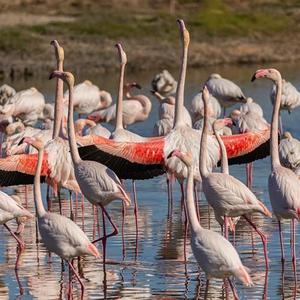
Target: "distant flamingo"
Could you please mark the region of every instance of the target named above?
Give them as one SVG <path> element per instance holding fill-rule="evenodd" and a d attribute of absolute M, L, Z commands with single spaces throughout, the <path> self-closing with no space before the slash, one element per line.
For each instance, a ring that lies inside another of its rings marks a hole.
<path fill-rule="evenodd" d="M 63 80 L 68 85 L 69 93 L 68 124 L 68 133 L 71 155 L 74 166 L 75 176 L 83 195 L 94 205 L 100 206 L 102 210 L 103 228 L 104 236 L 93 242 L 102 241 L 103 245 L 103 255 L 104 267 L 105 269 L 106 245 L 106 241 L 108 237 L 116 235 L 119 231 L 111 219 L 105 208 L 105 206 L 114 200 L 119 199 L 123 201 L 125 205 L 130 205 L 130 200 L 123 188 L 120 181 L 114 172 L 102 164 L 86 160 L 81 160 L 78 151 L 75 138 L 75 134 L 73 116 L 73 95 L 74 77 L 71 73 L 67 72 L 53 71 L 50 76 L 50 79 L 57 77 Z M 105 220 L 105 215 L 115 230 L 106 236 Z"/>
<path fill-rule="evenodd" d="M 219 234 L 211 230 L 205 229 L 201 226 L 197 218 L 197 214 L 193 194 L 193 164 L 192 160 L 193 160 L 191 153 L 184 153 L 178 150 L 174 150 L 171 154 L 171 156 L 177 156 L 186 166 L 188 170 L 188 174 L 186 190 L 186 199 L 188 218 L 191 230 L 191 246 L 194 256 L 202 270 L 204 271 L 207 277 L 207 289 L 210 278 L 227 278 L 230 284 L 236 300 L 238 298 L 235 289 L 229 278 L 231 275 L 236 277 L 246 285 L 251 287 L 253 284 L 247 268 L 243 265 L 237 252 L 230 242 Z"/>
<path fill-rule="evenodd" d="M 258 200 L 251 190 L 240 181 L 228 174 L 224 173 L 209 173 L 206 165 L 207 149 L 207 105 L 209 98 L 208 88 L 204 87 L 202 95 L 203 95 L 204 107 L 205 111 L 204 118 L 204 127 L 202 133 L 200 152 L 200 167 L 199 165 L 202 181 L 203 191 L 209 204 L 212 206 L 217 215 L 224 216 L 225 230 L 225 237 L 228 237 L 228 217 L 236 217 L 243 216 L 250 225 L 251 225 L 261 238 L 263 243 L 266 266 L 268 270 L 267 242 L 266 237 L 252 222 L 248 217 L 248 215 L 254 212 L 258 212 L 271 218 L 272 214 L 262 202 Z"/>
<path fill-rule="evenodd" d="M 0 86 L 0 105 L 5 105 L 9 98 L 13 97 L 16 93 L 15 89 L 12 87 L 6 84 L 2 84 L 4 85 Z"/>
<path fill-rule="evenodd" d="M 42 239 L 42 241 L 48 251 L 53 252 L 68 262 L 69 266 L 72 270 L 77 278 L 81 286 L 82 292 L 84 291 L 84 285 L 75 269 L 70 261 L 71 260 L 76 257 L 84 255 L 92 255 L 98 258 L 101 257 L 96 247 L 91 243 L 86 235 L 77 224 L 64 216 L 54 213 L 48 212 L 44 209 L 41 192 L 40 180 L 44 150 L 44 145 L 39 139 L 33 138 L 25 138 L 24 142 L 29 143 L 38 150 L 38 162 L 34 182 L 34 196 L 35 204 L 38 220 L 38 226 Z"/>
<path fill-rule="evenodd" d="M 281 247 L 282 263 L 284 263 L 284 258 L 283 233 L 281 229 L 281 219 L 291 219 L 292 225 L 292 233 L 291 237 L 292 251 L 292 259 L 295 278 L 296 280 L 296 253 L 295 246 L 296 242 L 295 227 L 295 219 L 299 221 L 300 215 L 300 188 L 298 176 L 291 170 L 280 165 L 278 146 L 278 130 L 279 114 L 282 95 L 282 80 L 280 72 L 275 69 L 262 69 L 256 71 L 251 80 L 253 81 L 258 78 L 266 78 L 272 81 L 276 86 L 276 98 L 273 109 L 271 128 L 271 163 L 272 169 L 269 178 L 269 195 L 273 211 L 278 220 Z"/>
<path fill-rule="evenodd" d="M 104 109 L 110 106 L 112 102 L 112 97 L 108 92 L 104 91 L 100 91 L 100 89 L 89 80 L 85 80 L 85 81 L 75 86 L 74 87 L 74 111 L 78 112 L 78 114 L 89 114 L 95 111 L 100 109 Z M 67 102 L 68 96 L 68 91 L 65 91 L 64 98 Z"/>
<path fill-rule="evenodd" d="M 169 71 L 165 70 L 163 70 L 163 71 L 155 75 L 151 83 L 152 87 L 154 91 L 159 93 L 160 94 L 164 97 L 168 97 L 176 93 L 177 86 L 177 82 L 170 73 Z"/>
<path fill-rule="evenodd" d="M 75 123 L 75 131 L 76 135 L 80 136 L 84 136 L 88 134 L 98 135 L 107 138 L 109 138 L 111 134 L 111 132 L 106 128 L 99 123 L 97 125 L 94 121 L 87 119 L 78 119 Z"/>
<path fill-rule="evenodd" d="M 22 250 L 25 247 L 24 242 L 21 241 L 12 231 L 8 226 L 6 223 L 11 220 L 16 218 L 23 217 L 31 218 L 35 217 L 32 214 L 19 204 L 11 197 L 5 193 L 1 191 L 0 192 L 0 224 L 4 226 L 15 239 Z"/>
<path fill-rule="evenodd" d="M 294 138 L 290 132 L 285 132 L 282 137 L 280 141 L 279 148 L 279 153 L 280 161 L 283 166 L 292 170 L 299 176 L 300 174 L 300 142 L 298 139 Z"/>
<path fill-rule="evenodd" d="M 263 117 L 263 110 L 259 104 L 255 102 L 254 102 L 253 98 L 249 97 L 246 99 L 246 103 L 243 103 L 240 107 L 240 111 L 244 113 L 252 112 L 255 113 L 261 117 Z"/>
<path fill-rule="evenodd" d="M 224 116 L 225 114 L 225 109 L 237 103 L 242 102 L 246 102 L 246 98 L 244 94 L 240 88 L 233 82 L 227 79 L 221 77 L 221 75 L 217 74 L 211 74 L 205 84 L 212 95 L 213 96 L 219 101 L 221 105 L 224 109 Z"/>
<path fill-rule="evenodd" d="M 132 95 L 130 92 L 133 87 L 141 89 L 140 85 L 136 83 L 132 83 L 124 85 L 124 92 L 126 99 L 123 104 L 123 125 L 125 126 L 133 124 L 137 122 L 143 122 L 148 118 L 151 111 L 152 105 L 150 99 L 144 95 Z M 114 123 L 116 119 L 116 103 L 108 108 L 97 111 L 89 115 L 88 118 L 96 122 Z"/>

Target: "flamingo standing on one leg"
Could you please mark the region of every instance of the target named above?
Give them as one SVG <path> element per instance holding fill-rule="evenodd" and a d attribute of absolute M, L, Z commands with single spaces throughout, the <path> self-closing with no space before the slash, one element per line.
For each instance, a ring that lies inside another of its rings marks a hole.
<path fill-rule="evenodd" d="M 263 203 L 257 199 L 250 189 L 241 182 L 229 174 L 223 173 L 209 173 L 206 166 L 207 148 L 207 133 L 208 129 L 207 125 L 207 105 L 209 98 L 209 94 L 208 90 L 205 86 L 203 90 L 204 112 L 204 127 L 202 133 L 200 152 L 200 165 L 199 167 L 202 179 L 203 191 L 209 204 L 210 204 L 219 216 L 224 216 L 225 230 L 225 236 L 228 237 L 228 217 L 236 217 L 243 216 L 259 235 L 261 237 L 264 248 L 264 252 L 266 267 L 268 270 L 267 241 L 265 235 L 256 227 L 248 217 L 248 215 L 254 212 L 258 212 L 266 216 L 271 217 L 271 213 Z"/>
<path fill-rule="evenodd" d="M 281 247 L 282 263 L 284 263 L 284 256 L 283 233 L 281 229 L 281 219 L 291 219 L 292 225 L 292 259 L 295 278 L 297 280 L 296 270 L 295 231 L 295 219 L 299 220 L 300 216 L 300 188 L 298 176 L 291 170 L 282 166 L 279 159 L 278 140 L 278 128 L 279 116 L 282 93 L 282 80 L 280 72 L 275 69 L 262 69 L 256 71 L 251 80 L 253 81 L 258 78 L 266 78 L 272 81 L 276 86 L 276 98 L 273 109 L 271 128 L 271 163 L 272 169 L 269 178 L 269 195 L 273 211 L 278 220 Z"/>
<path fill-rule="evenodd" d="M 191 230 L 191 247 L 194 255 L 199 265 L 203 270 L 207 277 L 207 287 L 210 278 L 226 278 L 229 280 L 235 299 L 239 299 L 229 277 L 231 274 L 241 280 L 245 285 L 249 286 L 253 285 L 253 283 L 246 267 L 243 265 L 237 252 L 230 242 L 219 234 L 211 230 L 205 229 L 201 226 L 197 218 L 197 214 L 193 194 L 193 159 L 190 153 L 186 154 L 178 150 L 175 150 L 169 155 L 176 156 L 187 166 L 188 171 L 188 175 L 186 189 L 186 201 L 188 218 Z"/>
<path fill-rule="evenodd" d="M 43 205 L 41 191 L 40 180 L 44 150 L 44 146 L 41 140 L 29 137 L 24 140 L 25 142 L 30 144 L 38 150 L 38 163 L 36 168 L 36 172 L 34 180 L 34 196 L 35 204 L 38 220 L 38 226 L 42 239 L 42 241 L 48 251 L 53 252 L 62 258 L 66 260 L 77 278 L 81 286 L 82 292 L 84 292 L 84 285 L 75 269 L 70 261 L 71 260 L 76 257 L 84 255 L 92 255 L 98 258 L 101 257 L 96 247 L 91 243 L 86 235 L 77 224 L 64 216 L 46 211 Z"/>
<path fill-rule="evenodd" d="M 53 71 L 50 76 L 50 79 L 57 77 L 63 80 L 68 85 L 69 93 L 68 124 L 68 131 L 69 143 L 76 179 L 83 194 L 92 204 L 100 206 L 102 210 L 103 226 L 104 236 L 93 242 L 96 242 L 102 240 L 103 246 L 103 266 L 105 271 L 106 241 L 108 237 L 116 235 L 118 233 L 118 229 L 111 219 L 105 208 L 105 206 L 114 200 L 121 199 L 126 205 L 130 205 L 130 200 L 123 188 L 119 179 L 115 173 L 105 166 L 99 163 L 95 163 L 94 161 L 81 160 L 78 152 L 75 135 L 73 116 L 73 95 L 74 77 L 71 73 L 67 72 Z M 105 222 L 105 215 L 115 230 L 106 236 Z"/>

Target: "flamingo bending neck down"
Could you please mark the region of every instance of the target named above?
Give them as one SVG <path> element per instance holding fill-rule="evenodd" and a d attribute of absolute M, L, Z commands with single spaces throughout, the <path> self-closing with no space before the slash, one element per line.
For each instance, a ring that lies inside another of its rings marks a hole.
<path fill-rule="evenodd" d="M 300 217 L 300 189 L 298 176 L 291 170 L 282 166 L 279 159 L 278 140 L 278 131 L 279 115 L 282 93 L 282 80 L 280 72 L 275 69 L 262 69 L 256 71 L 251 80 L 253 81 L 258 78 L 266 78 L 272 81 L 276 86 L 276 98 L 273 109 L 271 128 L 271 167 L 272 165 L 271 173 L 269 177 L 269 195 L 273 211 L 278 220 L 281 247 L 282 261 L 284 264 L 284 255 L 283 234 L 281 230 L 281 219 L 291 219 L 292 225 L 291 243 L 292 245 L 292 259 L 295 278 L 296 280 L 296 271 L 295 228 L 295 219 L 299 221 Z"/>
<path fill-rule="evenodd" d="M 81 286 L 83 293 L 84 289 L 84 285 L 75 269 L 70 261 L 71 260 L 76 257 L 84 255 L 92 255 L 98 258 L 101 257 L 96 247 L 91 243 L 86 235 L 76 223 L 64 216 L 46 211 L 43 204 L 41 192 L 40 180 L 44 151 L 44 146 L 41 140 L 28 137 L 23 141 L 30 144 L 38 150 L 38 160 L 34 182 L 34 196 L 35 204 L 38 220 L 38 226 L 42 239 L 42 241 L 48 251 L 53 252 L 68 262 L 69 266 L 72 270 L 77 278 Z"/>
<path fill-rule="evenodd" d="M 207 105 L 209 98 L 209 94 L 208 90 L 205 86 L 202 93 L 203 97 L 204 107 L 204 125 L 202 133 L 200 152 L 200 164 L 199 168 L 201 174 L 203 191 L 208 202 L 211 205 L 218 216 L 224 216 L 225 230 L 225 237 L 228 238 L 228 217 L 236 217 L 243 216 L 250 225 L 251 225 L 261 238 L 263 244 L 266 267 L 268 270 L 267 241 L 265 235 L 256 227 L 248 217 L 248 215 L 254 212 L 258 212 L 266 216 L 271 217 L 271 213 L 263 203 L 259 201 L 249 188 L 240 181 L 228 174 L 224 173 L 210 173 L 206 167 L 207 145 L 208 126 L 207 117 Z"/>
<path fill-rule="evenodd" d="M 205 273 L 207 277 L 207 286 L 208 288 L 209 279 L 213 277 L 218 278 L 228 278 L 236 300 L 237 298 L 236 292 L 229 278 L 230 274 L 241 280 L 245 285 L 249 286 L 253 285 L 253 283 L 246 267 L 242 263 L 238 253 L 230 242 L 219 234 L 211 230 L 205 229 L 199 223 L 197 216 L 193 194 L 193 165 L 191 153 L 184 153 L 178 150 L 175 150 L 169 155 L 178 157 L 187 167 L 188 171 L 188 175 L 186 189 L 186 201 L 188 218 L 191 230 L 191 247 L 194 255 L 199 265 Z"/>
<path fill-rule="evenodd" d="M 73 95 L 74 77 L 71 73 L 67 72 L 53 71 L 50 76 L 50 79 L 57 77 L 61 78 L 67 85 L 69 90 L 68 124 L 68 131 L 69 143 L 76 179 L 83 194 L 92 204 L 100 206 L 102 210 L 103 226 L 104 236 L 93 242 L 103 241 L 103 267 L 105 268 L 106 245 L 106 241 L 108 237 L 118 234 L 118 230 L 104 207 L 114 200 L 121 199 L 125 205 L 130 205 L 130 200 L 123 188 L 119 179 L 114 172 L 102 164 L 93 162 L 92 161 L 82 160 L 79 155 L 75 138 L 75 133 L 73 117 Z M 105 219 L 104 219 L 105 215 L 115 230 L 106 236 Z"/>

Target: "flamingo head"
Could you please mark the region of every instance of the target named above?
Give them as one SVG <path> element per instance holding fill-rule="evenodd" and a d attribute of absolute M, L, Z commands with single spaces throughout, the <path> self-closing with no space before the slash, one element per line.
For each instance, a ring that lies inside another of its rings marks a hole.
<path fill-rule="evenodd" d="M 179 25 L 180 31 L 182 36 L 183 42 L 184 47 L 187 48 L 189 46 L 190 38 L 189 31 L 186 29 L 184 21 L 182 19 L 178 19 L 177 21 Z"/>
<path fill-rule="evenodd" d="M 187 167 L 191 167 L 193 164 L 193 160 L 192 153 L 190 152 L 186 152 L 188 153 L 183 152 L 178 149 L 175 149 L 169 154 L 167 158 L 170 158 L 174 156 L 178 157 Z"/>
<path fill-rule="evenodd" d="M 49 79 L 58 78 L 62 79 L 69 87 L 73 87 L 74 85 L 75 80 L 73 74 L 69 72 L 62 72 L 57 70 L 55 71 L 54 71 L 50 74 Z"/>
<path fill-rule="evenodd" d="M 52 40 L 50 43 L 50 45 L 54 46 L 55 52 L 56 57 L 57 61 L 63 61 L 64 59 L 64 50 L 59 44 L 57 40 Z"/>
<path fill-rule="evenodd" d="M 291 133 L 288 131 L 284 132 L 284 133 L 282 137 L 284 139 L 292 139 L 293 138 Z"/>
<path fill-rule="evenodd" d="M 97 111 L 95 112 L 91 113 L 93 114 L 88 115 L 87 119 L 92 121 L 96 123 L 98 123 L 100 120 L 100 115 Z"/>
<path fill-rule="evenodd" d="M 42 140 L 38 138 L 34 137 L 24 137 L 21 141 L 22 143 L 26 143 L 30 145 L 31 145 L 38 150 L 40 150 L 44 149 L 44 144 Z"/>
<path fill-rule="evenodd" d="M 232 124 L 236 126 L 237 125 L 237 121 L 238 121 L 241 115 L 242 114 L 240 110 L 237 109 L 233 110 L 230 114 L 230 119 L 232 120 Z"/>
<path fill-rule="evenodd" d="M 122 47 L 121 43 L 118 43 L 114 46 L 116 46 L 119 54 L 120 62 L 121 65 L 125 65 L 127 62 L 127 56 Z"/>
<path fill-rule="evenodd" d="M 253 82 L 255 79 L 262 78 L 267 78 L 271 80 L 276 83 L 276 82 L 280 82 L 282 80 L 281 75 L 279 71 L 273 68 L 269 68 L 271 69 L 260 69 L 256 71 L 252 77 L 251 81 Z"/>
<path fill-rule="evenodd" d="M 218 119 L 213 123 L 213 127 L 215 131 L 219 131 L 223 129 L 225 126 L 229 126 L 233 123 L 231 118 L 225 118 L 223 119 Z"/>

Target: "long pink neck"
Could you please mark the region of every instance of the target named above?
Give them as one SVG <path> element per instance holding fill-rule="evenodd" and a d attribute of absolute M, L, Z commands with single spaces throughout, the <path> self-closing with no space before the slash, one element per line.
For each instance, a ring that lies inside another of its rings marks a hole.
<path fill-rule="evenodd" d="M 177 88 L 176 95 L 175 114 L 174 125 L 174 129 L 179 128 L 185 125 L 183 118 L 184 98 L 185 81 L 186 75 L 187 64 L 188 46 L 183 42 L 183 47 L 181 67 L 179 81 Z"/>
<path fill-rule="evenodd" d="M 119 84 L 118 97 L 116 107 L 116 120 L 115 131 L 119 129 L 124 129 L 123 124 L 123 94 L 124 78 L 125 68 L 126 64 L 121 64 L 120 73 Z"/>
<path fill-rule="evenodd" d="M 276 88 L 277 86 L 276 92 L 276 96 L 275 103 L 273 109 L 272 119 L 271 126 L 271 155 L 272 169 L 276 168 L 275 167 L 280 165 L 279 155 L 278 144 L 278 130 L 279 116 L 281 100 L 282 90 L 282 79 L 280 74 L 279 72 L 279 77 L 277 81 L 276 82 Z"/>
<path fill-rule="evenodd" d="M 199 161 L 200 165 L 199 167 L 200 173 L 202 178 L 208 176 L 207 165 L 206 167 L 207 161 L 207 144 L 208 126 L 207 107 L 207 103 L 203 96 L 204 110 L 204 120 L 202 132 L 200 147 L 200 156 Z"/>
<path fill-rule="evenodd" d="M 53 139 L 59 136 L 59 132 L 60 132 L 63 114 L 63 80 L 57 77 L 56 86 L 55 104 L 54 121 L 53 133 L 52 137 Z M 63 72 L 63 60 L 58 60 L 57 63 L 57 70 Z"/>
<path fill-rule="evenodd" d="M 192 232 L 196 232 L 197 230 L 201 229 L 201 226 L 198 220 L 195 206 L 193 190 L 194 190 L 194 182 L 193 171 L 192 166 L 188 166 L 190 167 L 187 167 L 188 171 L 188 175 L 186 189 L 186 200 L 188 217 Z"/>
<path fill-rule="evenodd" d="M 227 152 L 224 143 L 215 127 L 213 125 L 213 130 L 218 143 L 221 151 L 221 169 L 222 173 L 229 174 L 229 170 L 228 161 Z"/>
<path fill-rule="evenodd" d="M 75 133 L 74 123 L 73 118 L 73 86 L 69 86 L 69 98 L 68 117 L 68 133 L 70 150 L 73 163 L 73 164 L 77 164 L 81 161 L 78 150 L 76 142 Z"/>
<path fill-rule="evenodd" d="M 46 211 L 43 205 L 42 199 L 41 188 L 40 179 L 42 164 L 43 159 L 44 151 L 43 149 L 39 149 L 38 152 L 38 159 L 35 176 L 34 179 L 34 197 L 36 209 L 37 214 L 39 218 L 43 217 L 46 213 Z"/>

